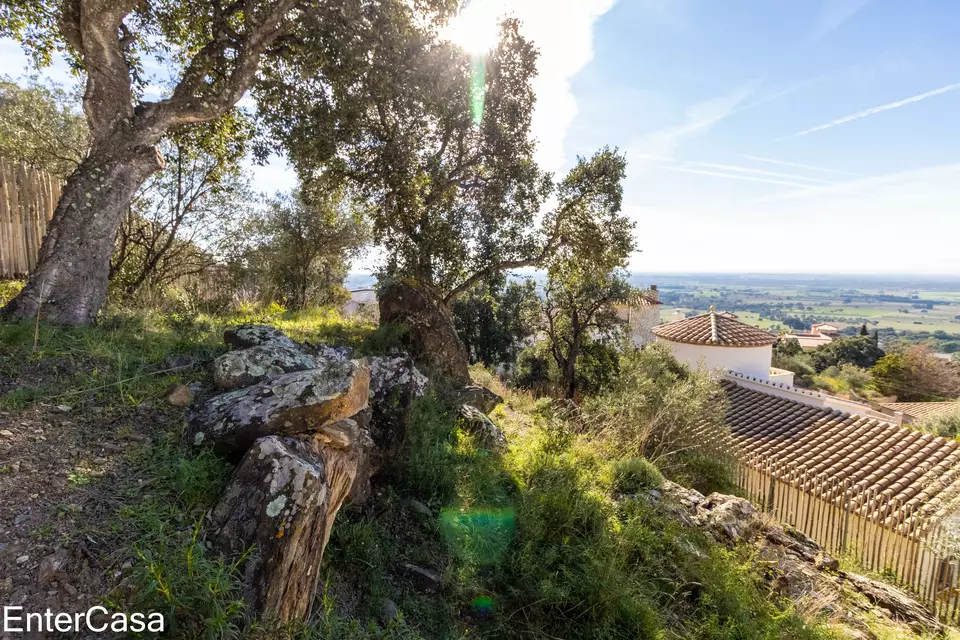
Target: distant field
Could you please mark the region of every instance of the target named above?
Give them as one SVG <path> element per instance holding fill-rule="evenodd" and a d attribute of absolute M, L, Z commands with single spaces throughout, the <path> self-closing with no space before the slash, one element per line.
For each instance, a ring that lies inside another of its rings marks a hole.
<path fill-rule="evenodd" d="M 825 284 L 786 286 L 781 283 L 771 286 L 686 282 L 674 285 L 665 284 L 660 287 L 663 300 L 662 319 L 666 321 L 673 319 L 675 310 L 679 308 L 685 314 L 703 313 L 713 304 L 718 311 L 731 311 L 743 321 L 770 330 L 786 329 L 785 318 L 801 319 L 808 327 L 811 322 L 828 322 L 841 328 L 866 324 L 871 329 L 890 329 L 913 332 L 924 331 L 930 332 L 941 331 L 960 336 L 960 287 L 942 290 L 933 288 L 870 287 L 858 288 Z"/>

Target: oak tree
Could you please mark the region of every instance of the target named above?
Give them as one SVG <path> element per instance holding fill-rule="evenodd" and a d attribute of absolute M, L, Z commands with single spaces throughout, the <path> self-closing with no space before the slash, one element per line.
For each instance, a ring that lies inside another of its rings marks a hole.
<path fill-rule="evenodd" d="M 0 35 L 18 40 L 39 65 L 49 63 L 56 52 L 62 53 L 85 80 L 83 109 L 90 132 L 90 152 L 68 179 L 42 247 L 38 264 L 23 291 L 3 309 L 13 319 L 33 317 L 42 305 L 45 318 L 56 322 L 78 324 L 92 322 L 105 301 L 110 257 L 123 213 L 144 181 L 165 166 L 156 143 L 175 127 L 215 120 L 230 111 L 251 87 L 295 56 L 307 57 L 321 79 L 326 68 L 336 66 L 341 60 L 366 56 L 364 35 L 375 39 L 375 17 L 386 11 L 413 32 L 435 12 L 449 9 L 450 1 L 424 0 L 413 4 L 397 0 L 369 3 L 358 0 L 197 0 L 189 2 L 170 0 L 9 0 L 0 12 Z M 172 87 L 167 96 L 153 101 L 144 98 L 148 62 L 171 69 Z"/>

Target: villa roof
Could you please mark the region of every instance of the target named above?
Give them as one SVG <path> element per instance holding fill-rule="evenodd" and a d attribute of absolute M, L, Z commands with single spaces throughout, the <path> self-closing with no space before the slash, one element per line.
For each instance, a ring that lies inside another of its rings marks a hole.
<path fill-rule="evenodd" d="M 771 345 L 777 342 L 777 337 L 756 327 L 743 323 L 723 313 L 717 313 L 712 308 L 709 313 L 688 318 L 655 327 L 652 332 L 660 338 L 674 342 L 715 346 L 734 347 L 753 347 Z"/>
<path fill-rule="evenodd" d="M 955 500 L 960 488 L 960 442 L 905 428 L 874 418 L 816 407 L 786 398 L 750 389 L 728 379 L 721 382 L 727 399 L 726 421 L 746 463 L 756 465 L 758 460 L 775 461 L 774 473 L 809 491 L 815 491 L 813 479 L 819 477 L 830 479 L 825 489 L 821 483 L 820 496 L 839 500 L 844 484 L 859 494 L 876 497 L 858 502 L 856 509 L 866 516 L 876 518 L 880 501 L 889 497 L 899 508 L 885 523 L 896 527 L 915 516 L 924 518 L 946 509 Z"/>
<path fill-rule="evenodd" d="M 921 420 L 956 411 L 960 411 L 960 401 L 951 401 L 949 402 L 922 402 L 890 403 L 881 403 L 881 407 L 894 411 L 901 412 L 906 416 L 915 420 Z"/>
<path fill-rule="evenodd" d="M 649 293 L 645 292 L 640 292 L 631 298 L 631 304 L 635 306 L 653 306 L 662 305 L 663 303 Z"/>

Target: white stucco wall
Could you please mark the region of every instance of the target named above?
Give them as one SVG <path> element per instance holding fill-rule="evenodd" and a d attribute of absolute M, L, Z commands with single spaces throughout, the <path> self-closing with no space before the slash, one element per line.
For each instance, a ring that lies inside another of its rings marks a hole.
<path fill-rule="evenodd" d="M 772 355 L 772 346 L 768 345 L 756 347 L 726 347 L 680 343 L 670 341 L 660 338 L 659 340 L 670 346 L 674 354 L 679 360 L 688 364 L 692 367 L 702 366 L 709 370 L 721 369 L 735 371 L 746 375 L 764 379 L 769 378 Z"/>

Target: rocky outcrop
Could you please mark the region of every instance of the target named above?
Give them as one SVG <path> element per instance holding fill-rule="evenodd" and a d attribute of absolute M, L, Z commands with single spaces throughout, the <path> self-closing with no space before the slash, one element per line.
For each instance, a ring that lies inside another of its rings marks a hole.
<path fill-rule="evenodd" d="M 498 426 L 480 410 L 464 403 L 458 410 L 462 428 L 476 437 L 481 446 L 491 449 L 498 450 L 506 447 L 507 441 L 505 436 Z"/>
<path fill-rule="evenodd" d="M 469 385 L 456 391 L 456 398 L 459 403 L 469 405 L 478 409 L 488 415 L 499 404 L 503 402 L 503 398 L 492 391 L 484 387 L 476 385 Z"/>
<path fill-rule="evenodd" d="M 378 293 L 380 323 L 403 325 L 406 329 L 403 340 L 408 351 L 414 359 L 447 378 L 455 384 L 462 386 L 470 384 L 467 352 L 456 331 L 452 313 L 437 296 L 425 288 L 400 280 L 387 286 Z"/>
<path fill-rule="evenodd" d="M 351 447 L 351 443 L 314 434 L 291 437 L 268 436 L 260 439 L 249 450 L 236 470 L 227 489 L 212 514 L 215 546 L 219 551 L 236 556 L 251 550 L 243 564 L 243 598 L 258 615 L 282 621 L 307 619 L 316 590 L 319 568 L 335 517 L 357 473 L 362 447 Z M 346 442 L 346 447 L 330 446 L 334 442 Z"/>
<path fill-rule="evenodd" d="M 217 451 L 242 458 L 211 517 L 215 549 L 241 561 L 243 596 L 250 616 L 282 623 L 306 620 L 316 593 L 319 568 L 335 517 L 348 496 L 361 501 L 370 490 L 370 479 L 400 443 L 414 398 L 423 393 L 427 381 L 406 357 L 351 360 L 348 351 L 320 345 L 298 345 L 277 330 L 264 325 L 245 325 L 226 331 L 225 338 L 236 349 L 220 357 L 214 365 L 214 379 L 218 387 L 233 390 L 210 398 L 188 416 L 187 442 L 195 446 L 213 446 Z"/>
<path fill-rule="evenodd" d="M 253 386 L 213 397 L 188 417 L 187 441 L 194 445 L 211 444 L 221 453 L 237 455 L 242 454 L 258 438 L 268 435 L 290 435 L 319 430 L 327 424 L 353 416 L 367 407 L 369 391 L 369 368 L 361 361 L 321 361 L 316 369 L 285 374 L 259 383 Z"/>
<path fill-rule="evenodd" d="M 232 349 L 241 349 L 269 343 L 283 346 L 293 349 L 300 349 L 298 344 L 273 326 L 261 324 L 242 324 L 224 330 L 224 342 Z"/>
<path fill-rule="evenodd" d="M 841 570 L 840 563 L 813 540 L 799 532 L 764 518 L 747 499 L 716 493 L 706 496 L 664 479 L 661 491 L 651 493 L 649 499 L 660 504 L 687 525 L 702 528 L 720 542 L 728 544 L 749 543 L 758 549 L 753 562 L 769 586 L 781 596 L 795 602 L 803 599 L 822 603 L 824 614 L 847 622 L 860 637 L 873 637 L 865 626 L 856 622 L 861 613 L 885 616 L 895 623 L 904 623 L 918 634 L 941 635 L 944 626 L 924 607 L 904 591 L 891 585 Z"/>
<path fill-rule="evenodd" d="M 276 342 L 268 342 L 228 352 L 214 359 L 212 370 L 213 384 L 222 391 L 228 391 L 250 386 L 259 382 L 287 373 L 317 368 L 319 364 L 315 357 L 304 352 L 298 348 L 292 347 Z"/>

